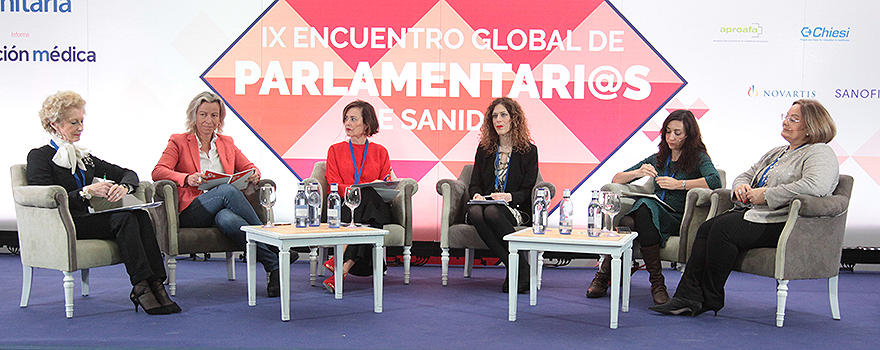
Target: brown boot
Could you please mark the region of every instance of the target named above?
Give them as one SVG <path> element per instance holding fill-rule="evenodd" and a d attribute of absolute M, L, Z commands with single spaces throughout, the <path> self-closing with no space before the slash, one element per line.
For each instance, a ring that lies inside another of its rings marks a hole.
<path fill-rule="evenodd" d="M 606 255 L 599 269 L 587 290 L 586 296 L 590 298 L 599 298 L 605 296 L 611 279 L 611 259 L 610 255 Z"/>
<path fill-rule="evenodd" d="M 651 282 L 651 291 L 654 303 L 658 305 L 667 303 L 670 299 L 665 284 L 665 279 L 662 273 L 662 267 L 659 253 L 660 245 L 656 245 L 652 246 L 639 248 L 644 258 L 646 270 L 650 273 L 649 281 Z"/>

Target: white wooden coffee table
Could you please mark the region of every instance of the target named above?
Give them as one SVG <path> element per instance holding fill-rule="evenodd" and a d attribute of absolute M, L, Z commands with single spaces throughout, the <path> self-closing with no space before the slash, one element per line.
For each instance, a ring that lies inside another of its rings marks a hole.
<path fill-rule="evenodd" d="M 290 291 L 289 279 L 290 273 L 290 248 L 306 246 L 335 246 L 335 252 L 340 255 L 343 251 L 343 246 L 350 244 L 374 244 L 373 263 L 374 312 L 382 313 L 383 267 L 383 250 L 384 236 L 388 234 L 387 230 L 377 229 L 366 227 L 330 229 L 325 223 L 318 227 L 297 228 L 290 225 L 280 226 L 273 228 L 264 228 L 260 226 L 243 226 L 242 230 L 246 232 L 247 242 L 248 302 L 250 306 L 256 306 L 256 242 L 262 242 L 279 248 L 279 258 L 281 298 L 281 321 L 289 321 Z M 335 274 L 335 299 L 342 299 L 343 283 L 341 274 Z M 335 259 L 335 271 L 342 271 L 343 259 Z"/>
<path fill-rule="evenodd" d="M 630 271 L 632 263 L 632 244 L 638 233 L 622 234 L 615 237 L 589 237 L 584 230 L 574 230 L 574 234 L 566 235 L 559 234 L 558 229 L 547 229 L 544 234 L 534 234 L 530 227 L 505 236 L 504 240 L 509 241 L 509 261 L 511 265 L 509 269 L 509 321 L 516 321 L 519 255 L 518 250 L 528 250 L 530 263 L 530 305 L 534 307 L 537 303 L 537 251 L 553 251 L 579 253 L 610 254 L 612 258 L 611 303 L 611 313 L 610 328 L 616 329 L 618 325 L 618 309 L 628 313 L 629 303 L 630 279 L 631 275 L 621 271 Z"/>

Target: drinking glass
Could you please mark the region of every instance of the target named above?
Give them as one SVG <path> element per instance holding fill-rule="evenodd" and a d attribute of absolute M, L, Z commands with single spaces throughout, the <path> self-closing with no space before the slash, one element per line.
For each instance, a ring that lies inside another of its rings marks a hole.
<path fill-rule="evenodd" d="M 608 231 L 613 233 L 613 220 L 614 216 L 618 214 L 621 210 L 620 194 L 614 193 L 609 193 L 605 196 L 605 200 L 603 203 L 603 210 L 608 216 Z"/>
<path fill-rule="evenodd" d="M 270 184 L 264 184 L 259 190 L 259 195 L 260 203 L 263 207 L 267 209 L 267 221 L 265 225 L 262 226 L 265 228 L 271 228 L 276 227 L 271 223 L 272 213 L 272 207 L 275 203 L 276 199 L 276 194 L 275 187 Z"/>
<path fill-rule="evenodd" d="M 361 201 L 361 197 L 360 188 L 351 186 L 346 189 L 345 202 L 346 206 L 350 208 L 351 214 L 351 223 L 346 227 L 351 228 L 356 228 L 354 217 L 355 219 L 355 209 L 359 205 Z"/>

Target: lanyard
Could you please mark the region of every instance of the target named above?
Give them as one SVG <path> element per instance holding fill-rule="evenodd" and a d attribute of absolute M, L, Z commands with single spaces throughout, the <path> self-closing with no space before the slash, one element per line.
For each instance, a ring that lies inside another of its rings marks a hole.
<path fill-rule="evenodd" d="M 365 161 L 369 145 L 369 141 L 367 138 L 365 145 L 361 165 L 359 169 L 355 159 L 355 155 L 353 147 L 351 140 L 348 142 L 350 147 L 351 157 L 355 169 L 354 176 L 354 184 L 359 184 L 359 183 L 364 166 Z"/>
<path fill-rule="evenodd" d="M 775 166 L 775 165 L 782 156 L 784 156 L 788 149 L 785 149 L 765 170 L 759 180 L 757 184 L 757 187 L 763 187 L 765 186 L 769 176 L 769 170 Z M 806 145 L 806 143 L 794 149 L 796 150 Z"/>
<path fill-rule="evenodd" d="M 668 175 L 671 159 L 671 154 L 670 154 L 667 159 L 666 165 L 664 171 L 664 176 L 670 176 L 674 178 L 675 173 L 674 171 L 672 175 Z M 661 200 L 665 200 L 666 189 L 663 189 L 660 198 Z"/>
<path fill-rule="evenodd" d="M 74 177 L 78 187 L 82 189 L 85 185 L 84 186 L 85 181 L 85 177 L 83 171 L 77 167 L 77 164 L 72 164 L 73 167 L 76 167 L 76 172 L 74 173 Z M 50 145 L 57 150 L 58 150 L 59 146 L 53 141 L 55 140 L 50 140 Z"/>
<path fill-rule="evenodd" d="M 505 174 L 504 180 L 500 187 L 502 193 L 506 191 L 507 180 L 509 176 L 510 161 L 510 157 L 509 155 L 507 166 L 508 166 L 507 170 Z M 500 162 L 500 155 L 499 157 L 500 149 L 500 145 L 496 150 L 495 167 L 496 171 L 499 170 Z M 495 180 L 495 189 L 499 189 L 499 178 L 496 173 Z M 512 152 L 511 155 L 512 157 Z"/>

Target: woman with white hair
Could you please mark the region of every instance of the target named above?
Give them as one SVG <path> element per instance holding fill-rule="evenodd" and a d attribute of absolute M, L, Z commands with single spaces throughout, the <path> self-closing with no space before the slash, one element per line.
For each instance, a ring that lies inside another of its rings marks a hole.
<path fill-rule="evenodd" d="M 250 169 L 255 171 L 246 181 L 256 184 L 260 179 L 260 172 L 235 145 L 231 137 L 221 134 L 226 116 L 225 106 L 220 97 L 210 92 L 205 91 L 197 95 L 190 103 L 187 109 L 186 133 L 172 134 L 165 150 L 152 172 L 153 181 L 170 180 L 179 185 L 178 195 L 179 225 L 183 228 L 217 227 L 244 250 L 246 243 L 246 235 L 241 226 L 263 224 L 242 192 L 233 185 L 224 184 L 205 191 L 198 189 L 206 170 L 230 174 Z M 263 243 L 257 243 L 257 261 L 263 264 L 268 276 L 267 293 L 269 297 L 278 297 L 280 293 L 280 280 L 278 256 Z"/>
<path fill-rule="evenodd" d="M 136 309 L 140 305 L 149 315 L 177 313 L 181 311 L 180 307 L 172 301 L 164 288 L 163 282 L 166 278 L 162 257 L 148 213 L 142 210 L 123 211 L 108 213 L 90 214 L 89 209 L 91 197 L 101 197 L 113 202 L 121 200 L 123 196 L 134 191 L 138 185 L 138 176 L 134 171 L 112 164 L 92 155 L 90 150 L 75 144 L 79 141 L 83 130 L 85 100 L 77 93 L 64 90 L 46 98 L 39 113 L 43 128 L 52 136 L 48 144 L 30 151 L 27 158 L 27 170 L 26 177 L 29 185 L 60 185 L 68 192 L 68 205 L 76 231 L 77 239 L 115 239 L 120 249 L 120 254 L 133 287 L 129 297 Z M 92 183 L 95 178 L 109 180 Z"/>

